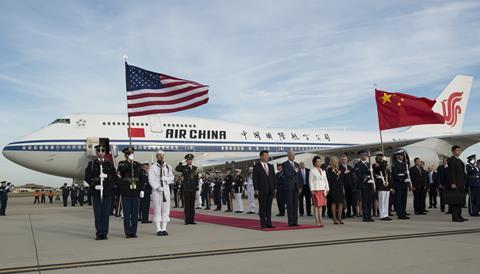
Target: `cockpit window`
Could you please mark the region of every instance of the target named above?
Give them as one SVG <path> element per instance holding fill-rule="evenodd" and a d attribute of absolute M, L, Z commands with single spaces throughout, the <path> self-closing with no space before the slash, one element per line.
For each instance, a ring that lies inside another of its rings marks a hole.
<path fill-rule="evenodd" d="M 61 123 L 66 124 L 70 124 L 70 119 L 64 118 L 61 118 L 54 120 L 51 124 Z"/>

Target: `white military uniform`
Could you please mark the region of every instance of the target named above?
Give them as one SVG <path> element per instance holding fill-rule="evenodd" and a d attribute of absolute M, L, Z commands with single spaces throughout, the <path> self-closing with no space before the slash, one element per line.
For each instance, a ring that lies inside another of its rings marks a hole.
<path fill-rule="evenodd" d="M 246 184 L 246 188 L 249 206 L 249 212 L 256 212 L 256 208 L 255 199 L 254 195 L 255 195 L 253 180 L 253 175 L 250 173 L 247 177 Z"/>
<path fill-rule="evenodd" d="M 153 222 L 155 226 L 157 232 L 162 231 L 166 231 L 167 224 L 170 220 L 169 216 L 170 212 L 170 189 L 169 185 L 174 183 L 174 179 L 173 170 L 171 166 L 165 163 L 164 162 L 162 167 L 157 161 L 150 169 L 149 172 L 149 183 L 152 188 L 152 195 L 151 195 L 154 207 L 154 215 Z M 162 192 L 164 193 L 166 201 L 163 201 L 163 196 Z"/>
<path fill-rule="evenodd" d="M 200 190 L 196 191 L 196 195 L 195 206 L 197 209 L 201 208 L 202 202 L 201 195 L 201 191 L 203 183 L 203 180 L 200 178 L 198 182 L 198 187 L 199 187 L 198 189 Z"/>

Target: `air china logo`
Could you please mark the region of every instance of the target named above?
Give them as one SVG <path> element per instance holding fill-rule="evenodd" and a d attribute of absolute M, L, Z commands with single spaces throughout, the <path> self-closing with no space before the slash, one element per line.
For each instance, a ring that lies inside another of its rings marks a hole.
<path fill-rule="evenodd" d="M 457 122 L 458 114 L 461 114 L 462 112 L 461 106 L 457 105 L 462 99 L 463 92 L 453 92 L 448 98 L 448 99 L 441 101 L 443 114 L 445 120 L 445 124 L 449 125 L 449 126 L 453 127 L 455 126 Z"/>

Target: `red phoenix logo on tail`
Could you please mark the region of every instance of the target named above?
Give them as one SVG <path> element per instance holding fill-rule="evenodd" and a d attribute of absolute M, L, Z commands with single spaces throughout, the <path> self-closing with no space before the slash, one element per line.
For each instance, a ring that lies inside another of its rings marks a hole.
<path fill-rule="evenodd" d="M 462 110 L 460 106 L 458 104 L 462 99 L 463 92 L 454 92 L 447 98 L 449 99 L 444 100 L 441 102 L 442 106 L 443 114 L 445 120 L 445 124 L 450 125 L 448 126 L 454 127 L 456 124 L 458 119 L 458 114 L 461 114 Z"/>

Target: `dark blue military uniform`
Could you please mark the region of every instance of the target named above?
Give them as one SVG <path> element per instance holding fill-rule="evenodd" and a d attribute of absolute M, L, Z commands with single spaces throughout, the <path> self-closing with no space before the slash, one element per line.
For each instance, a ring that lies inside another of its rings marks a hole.
<path fill-rule="evenodd" d="M 221 178 L 219 177 L 217 177 L 214 184 L 214 197 L 215 203 L 217 207 L 216 207 L 215 211 L 220 211 L 222 207 L 222 185 L 223 183 Z"/>
<path fill-rule="evenodd" d="M 121 178 L 119 188 L 122 200 L 124 229 L 125 234 L 127 238 L 136 237 L 138 222 L 138 215 L 140 203 L 140 192 L 144 185 L 145 180 L 143 178 L 144 171 L 141 164 L 136 161 L 131 162 L 124 160 L 119 163 L 118 168 Z M 133 170 L 133 176 L 131 175 Z"/>
<path fill-rule="evenodd" d="M 359 185 L 361 190 L 362 206 L 363 221 L 368 222 L 374 221 L 371 217 L 372 208 L 373 192 L 373 185 L 369 182 L 371 179 L 370 168 L 370 164 L 364 161 L 360 161 L 356 163 L 354 170 L 359 180 Z"/>
<path fill-rule="evenodd" d="M 83 206 L 84 202 L 85 194 L 85 190 L 82 186 L 78 191 L 78 199 L 80 206 Z"/>
<path fill-rule="evenodd" d="M 0 216 L 5 216 L 6 214 L 6 210 L 8 198 L 8 192 L 10 192 L 10 187 L 4 182 L 2 182 L 0 186 Z"/>
<path fill-rule="evenodd" d="M 285 179 L 283 173 L 283 171 L 280 171 L 276 173 L 277 185 L 276 197 L 278 210 L 279 212 L 277 216 L 285 216 L 286 200 L 286 188 Z"/>
<path fill-rule="evenodd" d="M 205 204 L 206 208 L 204 209 L 209 210 L 210 208 L 211 189 L 212 190 L 211 184 L 211 180 L 210 178 L 206 178 L 203 183 L 202 186 L 201 195 L 203 200 L 205 200 Z"/>
<path fill-rule="evenodd" d="M 70 190 L 71 189 L 67 186 L 66 182 L 61 188 L 62 190 L 63 206 L 65 207 L 67 206 L 68 198 Z"/>
<path fill-rule="evenodd" d="M 76 186 L 72 185 L 70 190 L 71 204 L 73 206 L 75 206 L 77 202 L 77 197 L 78 197 L 77 193 L 78 189 Z"/>
<path fill-rule="evenodd" d="M 149 173 L 144 170 L 142 172 L 142 178 L 140 178 L 144 181 L 143 184 L 144 186 L 142 190 L 144 191 L 144 197 L 140 199 L 140 214 L 141 222 L 144 223 L 150 223 L 149 219 L 148 221 L 150 205 L 152 190 L 151 186 L 148 181 L 148 174 Z"/>
<path fill-rule="evenodd" d="M 396 213 L 399 219 L 409 219 L 406 215 L 406 209 L 408 190 L 408 184 L 409 186 L 407 168 L 405 162 L 396 159 L 393 160 L 392 169 L 393 187 L 395 192 L 395 207 Z"/>
<path fill-rule="evenodd" d="M 466 167 L 467 176 L 466 177 L 466 186 L 469 193 L 469 197 L 468 204 L 469 214 L 472 216 L 479 216 L 480 198 L 480 170 L 475 164 L 469 163 Z"/>
<path fill-rule="evenodd" d="M 111 202 L 113 194 L 113 184 L 117 179 L 115 167 L 113 166 L 112 162 L 98 159 L 93 161 L 90 161 L 85 171 L 85 180 L 89 185 L 92 195 L 92 201 L 95 219 L 96 235 L 99 240 L 107 239 L 109 224 L 109 217 L 111 209 Z M 95 189 L 96 186 L 100 186 L 100 164 L 102 167 L 103 171 L 108 177 L 103 180 L 103 198 L 100 197 L 100 190 Z"/>

